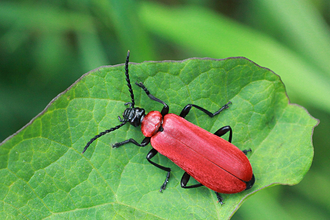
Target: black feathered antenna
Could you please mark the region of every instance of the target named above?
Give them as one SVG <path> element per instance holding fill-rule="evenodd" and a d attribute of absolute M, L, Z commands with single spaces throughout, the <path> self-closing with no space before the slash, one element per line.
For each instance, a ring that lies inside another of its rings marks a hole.
<path fill-rule="evenodd" d="M 125 104 L 130 104 L 131 108 L 134 108 L 135 103 L 134 98 L 133 90 L 131 85 L 129 77 L 128 70 L 129 57 L 130 51 L 128 51 L 127 54 L 127 56 L 125 64 L 125 73 L 126 77 L 127 85 L 129 89 L 130 95 L 131 93 L 131 98 L 132 102 L 129 102 Z M 95 136 L 88 142 L 84 148 L 83 152 L 81 153 L 84 153 L 87 149 L 95 140 L 104 135 L 118 129 L 127 123 L 127 120 L 119 120 L 122 122 L 119 126 L 118 124 L 117 126 L 104 131 Z"/>
<path fill-rule="evenodd" d="M 127 85 L 128 86 L 131 97 L 132 102 L 129 102 L 125 104 L 130 104 L 130 107 L 133 108 L 134 108 L 135 103 L 133 90 L 131 84 L 129 76 L 128 68 L 129 58 L 130 52 L 128 49 L 127 56 L 125 64 L 125 73 L 126 77 Z"/>

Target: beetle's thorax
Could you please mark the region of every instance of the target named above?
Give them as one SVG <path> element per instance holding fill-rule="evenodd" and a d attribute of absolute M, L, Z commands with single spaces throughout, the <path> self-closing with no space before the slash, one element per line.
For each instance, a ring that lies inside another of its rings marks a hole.
<path fill-rule="evenodd" d="M 139 126 L 143 120 L 143 119 L 145 116 L 145 110 L 141 108 L 128 108 L 124 110 L 123 116 L 124 120 L 130 122 L 130 124 L 134 126 L 135 127 Z"/>
<path fill-rule="evenodd" d="M 163 118 L 160 112 L 158 111 L 152 111 L 148 113 L 144 118 L 141 125 L 141 130 L 144 136 L 147 137 L 151 137 L 158 132 L 158 131 L 162 124 L 163 120 Z"/>

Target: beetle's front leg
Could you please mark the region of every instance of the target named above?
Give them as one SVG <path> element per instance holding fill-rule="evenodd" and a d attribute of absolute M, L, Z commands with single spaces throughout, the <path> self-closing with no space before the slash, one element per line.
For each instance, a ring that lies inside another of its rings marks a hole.
<path fill-rule="evenodd" d="M 146 139 L 145 137 L 141 143 L 140 145 L 137 141 L 136 141 L 133 139 L 132 138 L 118 143 L 113 144 L 112 146 L 113 148 L 117 148 L 123 145 L 128 143 L 132 143 L 140 147 L 143 147 L 149 144 L 150 142 L 150 137 L 146 137 Z"/>
<path fill-rule="evenodd" d="M 148 97 L 152 100 L 160 103 L 164 105 L 164 106 L 161 112 L 162 116 L 166 116 L 164 115 L 168 114 L 169 110 L 169 106 L 163 101 L 157 98 L 151 94 L 150 93 L 148 89 L 146 88 L 142 82 L 138 83 L 134 83 L 138 86 L 144 90 Z"/>
<path fill-rule="evenodd" d="M 146 158 L 151 164 L 165 171 L 167 171 L 167 173 L 166 178 L 164 182 L 160 188 L 160 192 L 161 192 L 165 189 L 170 177 L 171 168 L 162 166 L 150 160 L 159 152 L 157 150 L 153 149 L 147 154 Z"/>

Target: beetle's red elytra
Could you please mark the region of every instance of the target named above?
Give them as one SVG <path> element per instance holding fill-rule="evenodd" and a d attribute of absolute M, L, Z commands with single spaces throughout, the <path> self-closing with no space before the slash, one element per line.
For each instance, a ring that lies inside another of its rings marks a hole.
<path fill-rule="evenodd" d="M 151 139 L 151 146 L 161 154 L 167 157 L 203 185 L 217 192 L 227 194 L 240 192 L 246 189 L 246 183 L 252 179 L 252 168 L 245 154 L 232 144 L 217 136 L 189 122 L 180 116 L 173 114 L 168 114 L 164 116 L 162 127 L 164 131 L 156 133 Z"/>
<path fill-rule="evenodd" d="M 160 189 L 160 193 L 165 189 L 170 177 L 171 168 L 163 166 L 152 161 L 151 160 L 158 152 L 168 158 L 185 171 L 181 180 L 181 188 L 194 188 L 204 186 L 215 191 L 218 201 L 223 205 L 223 199 L 219 193 L 229 194 L 238 193 L 251 188 L 255 181 L 251 165 L 246 155 L 251 149 L 242 151 L 231 143 L 232 137 L 232 130 L 230 126 L 225 126 L 219 129 L 213 134 L 195 125 L 184 119 L 191 109 L 193 107 L 207 114 L 208 116 L 213 117 L 229 107 L 230 101 L 214 113 L 194 104 L 189 104 L 185 106 L 179 115 L 169 113 L 169 107 L 166 103 L 150 94 L 149 90 L 141 83 L 136 83 L 137 86 L 141 87 L 151 100 L 158 102 L 164 105 L 162 111 L 152 111 L 145 115 L 145 109 L 134 107 L 135 103 L 133 91 L 130 81 L 128 72 L 129 52 L 128 50 L 125 66 L 125 72 L 127 84 L 131 97 L 131 102 L 124 104 L 130 106 L 124 110 L 123 119 L 118 117 L 121 124 L 115 127 L 102 132 L 91 139 L 86 145 L 83 151 L 83 154 L 93 141 L 104 135 L 120 128 L 128 122 L 135 127 L 141 125 L 141 131 L 145 137 L 141 143 L 139 143 L 133 139 L 130 139 L 114 144 L 112 148 L 116 148 L 125 144 L 131 143 L 143 148 L 150 143 L 153 148 L 147 155 L 146 158 L 151 164 L 167 172 L 166 178 Z M 191 185 L 187 185 L 191 176 L 199 182 L 199 184 Z M 224 134 L 229 133 L 229 140 L 227 141 L 221 138 Z"/>

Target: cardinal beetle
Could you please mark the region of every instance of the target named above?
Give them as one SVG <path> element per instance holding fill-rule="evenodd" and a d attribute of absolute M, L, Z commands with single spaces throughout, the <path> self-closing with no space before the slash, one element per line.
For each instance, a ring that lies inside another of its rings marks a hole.
<path fill-rule="evenodd" d="M 184 119 L 191 109 L 193 107 L 205 113 L 210 117 L 214 117 L 224 110 L 228 108 L 229 102 L 213 113 L 199 106 L 193 104 L 189 104 L 185 106 L 179 115 L 169 113 L 169 106 L 163 101 L 153 96 L 145 86 L 140 82 L 135 85 L 141 87 L 149 98 L 164 105 L 162 111 L 152 111 L 145 115 L 145 110 L 142 108 L 135 107 L 135 103 L 134 96 L 128 73 L 129 52 L 128 50 L 125 66 L 125 72 L 127 84 L 131 97 L 131 101 L 124 104 L 130 106 L 123 112 L 123 119 L 119 116 L 120 125 L 104 131 L 92 138 L 86 145 L 82 153 L 84 153 L 93 141 L 104 135 L 120 128 L 128 122 L 135 127 L 141 125 L 142 132 L 145 137 L 140 144 L 132 138 L 115 144 L 111 147 L 117 148 L 125 144 L 132 143 L 142 148 L 151 142 L 153 149 L 147 154 L 146 159 L 153 165 L 167 172 L 166 178 L 160 189 L 160 192 L 165 189 L 170 177 L 171 168 L 163 166 L 152 161 L 151 160 L 158 152 L 168 158 L 185 171 L 181 180 L 181 188 L 194 188 L 204 186 L 215 191 L 218 201 L 223 205 L 223 200 L 219 193 L 231 194 L 240 192 L 251 188 L 255 181 L 251 165 L 246 155 L 249 150 L 240 151 L 237 147 L 231 144 L 232 136 L 232 130 L 230 126 L 225 126 L 219 129 L 213 134 L 191 123 Z M 200 183 L 192 185 L 187 185 L 191 176 Z M 229 132 L 229 140 L 227 141 L 220 137 Z"/>

